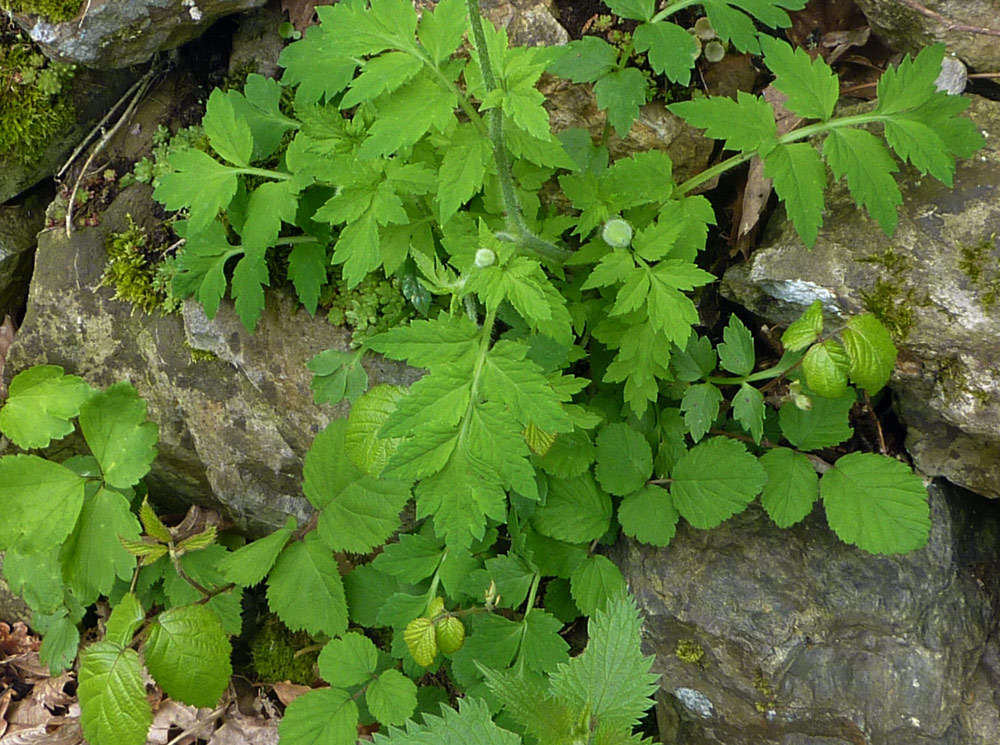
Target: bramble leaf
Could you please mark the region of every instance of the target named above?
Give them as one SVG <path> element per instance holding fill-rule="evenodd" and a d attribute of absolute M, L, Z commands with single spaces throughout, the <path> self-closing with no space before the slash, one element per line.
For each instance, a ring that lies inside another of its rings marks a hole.
<path fill-rule="evenodd" d="M 804 519 L 811 512 L 819 492 L 819 479 L 811 463 L 805 455 L 786 448 L 774 448 L 761 456 L 760 462 L 766 470 L 768 479 L 761 494 L 760 502 L 776 525 L 781 528 L 788 528 Z"/>
<path fill-rule="evenodd" d="M 274 564 L 296 527 L 297 522 L 294 516 L 289 516 L 286 520 L 285 525 L 266 536 L 250 542 L 227 555 L 217 564 L 217 568 L 226 580 L 243 587 L 251 587 L 263 580 Z"/>
<path fill-rule="evenodd" d="M 77 692 L 81 708 L 80 721 L 84 736 L 92 743 L 119 743 L 123 745 L 144 745 L 153 716 L 146 694 L 137 652 L 109 641 L 99 641 L 89 646 L 81 653 Z"/>
<path fill-rule="evenodd" d="M 279 556 L 269 576 L 267 594 L 269 607 L 292 631 L 304 629 L 314 635 L 323 633 L 333 637 L 342 633 L 347 629 L 347 609 L 342 580 L 336 560 L 329 549 L 313 532 L 303 540 L 294 542 L 285 548 Z"/>
<path fill-rule="evenodd" d="M 49 667 L 51 674 L 55 675 L 71 667 L 78 654 L 80 639 L 77 623 L 64 615 L 48 624 L 44 631 L 44 636 L 39 653 L 39 661 Z M 32 621 L 36 631 L 40 632 L 43 630 L 37 627 L 39 619 L 36 613 Z M 83 681 L 82 667 L 85 659 L 80 655 L 81 671 L 78 675 L 78 680 Z M 78 688 L 78 695 L 82 706 L 85 694 L 81 694 Z M 143 739 L 138 742 L 145 742 L 145 729 Z"/>
<path fill-rule="evenodd" d="M 358 712 L 357 705 L 349 693 L 341 688 L 324 688 L 309 691 L 290 703 L 278 727 L 279 738 L 286 745 L 354 745 L 358 738 Z"/>
<path fill-rule="evenodd" d="M 160 613 L 152 623 L 144 651 L 145 662 L 155 680 L 171 698 L 198 707 L 214 707 L 228 685 L 232 670 L 230 662 L 231 646 L 227 635 L 215 614 L 205 606 L 200 604 L 174 607 Z"/>
<path fill-rule="evenodd" d="M 864 389 L 870 394 L 874 394 L 886 385 L 894 368 L 897 354 L 897 350 L 889 333 L 881 322 L 874 315 L 864 314 L 851 317 L 841 335 L 848 360 L 848 375 L 854 384 Z"/>
<path fill-rule="evenodd" d="M 92 396 L 81 408 L 79 418 L 80 428 L 93 454 L 100 463 L 105 482 L 111 486 L 119 488 L 131 487 L 147 474 L 156 455 L 156 444 L 158 440 L 158 429 L 155 423 L 147 421 L 147 405 L 128 381 L 121 381 Z"/>
<path fill-rule="evenodd" d="M 849 359 L 843 346 L 833 338 L 810 346 L 802 360 L 802 367 L 808 386 L 821 397 L 834 398 L 842 396 L 848 389 L 847 380 Z"/>
<path fill-rule="evenodd" d="M 94 392 L 83 379 L 77 376 L 64 374 L 62 367 L 51 365 L 37 365 L 20 372 L 11 380 L 7 398 L 0 412 L 0 431 L 19 447 L 25 449 L 48 447 L 51 441 L 59 439 L 73 432 L 74 427 L 70 420 L 78 414 L 81 406 Z"/>
<path fill-rule="evenodd" d="M 124 647 L 130 645 L 134 634 L 145 618 L 145 611 L 133 591 L 125 594 L 112 611 L 106 625 L 105 640 Z"/>
<path fill-rule="evenodd" d="M 691 448 L 676 464 L 672 474 L 671 495 L 677 511 L 695 528 L 706 529 L 714 527 L 730 517 L 744 510 L 762 489 L 767 479 L 766 472 L 755 457 L 746 451 L 745 446 L 738 441 L 722 437 L 713 437 Z"/>

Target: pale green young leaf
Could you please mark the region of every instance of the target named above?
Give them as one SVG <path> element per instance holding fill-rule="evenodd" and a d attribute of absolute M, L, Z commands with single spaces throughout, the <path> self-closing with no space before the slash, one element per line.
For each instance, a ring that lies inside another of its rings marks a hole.
<path fill-rule="evenodd" d="M 405 52 L 388 52 L 365 62 L 360 75 L 353 79 L 348 90 L 342 98 L 339 105 L 339 109 L 350 109 L 361 103 L 372 100 L 384 93 L 390 93 L 405 84 L 421 71 L 423 64 L 421 60 Z"/>
<path fill-rule="evenodd" d="M 897 67 L 890 67 L 880 76 L 877 87 L 878 104 L 875 110 L 876 114 L 892 114 L 915 108 L 931 99 L 936 93 L 935 83 L 941 71 L 941 65 L 945 52 L 945 44 L 936 44 L 923 48 L 916 58 L 906 56 Z"/>
<path fill-rule="evenodd" d="M 83 603 L 95 602 L 99 595 L 109 595 L 116 579 L 129 580 L 135 568 L 136 558 L 124 549 L 119 538 L 137 540 L 141 532 L 139 522 L 131 511 L 128 501 L 123 495 L 102 486 L 94 495 L 85 499 L 74 529 L 63 545 L 60 554 L 64 579 Z"/>
<path fill-rule="evenodd" d="M 897 350 L 890 335 L 882 323 L 874 315 L 865 314 L 851 317 L 846 327 L 841 333 L 848 360 L 848 373 L 852 382 L 872 394 L 876 393 L 888 382 L 895 365 Z"/>
<path fill-rule="evenodd" d="M 736 102 L 726 97 L 702 98 L 671 104 L 668 108 L 694 127 L 705 130 L 706 136 L 725 140 L 725 149 L 743 152 L 757 151 L 764 156 L 775 147 L 777 132 L 773 109 L 763 98 L 739 91 Z"/>
<path fill-rule="evenodd" d="M 280 54 L 278 64 L 284 68 L 281 84 L 295 87 L 295 101 L 297 106 L 315 104 L 323 98 L 330 100 L 347 87 L 358 65 L 358 61 L 335 44 L 330 32 L 331 27 L 325 24 L 331 9 L 321 7 L 316 10 L 325 23 L 308 28 L 303 38 L 287 46 Z"/>
<path fill-rule="evenodd" d="M 152 196 L 171 212 L 189 208 L 189 225 L 191 235 L 203 232 L 211 225 L 219 211 L 229 205 L 237 191 L 238 175 L 235 169 L 219 163 L 204 152 L 194 149 L 184 149 L 169 155 L 168 162 L 176 170 L 162 174 Z"/>
<path fill-rule="evenodd" d="M 251 587 L 261 582 L 271 569 L 296 527 L 297 521 L 292 515 L 286 519 L 285 525 L 266 536 L 249 542 L 236 550 L 225 555 L 217 565 L 218 570 L 226 580 L 242 587 Z"/>
<path fill-rule="evenodd" d="M 585 36 L 581 39 L 572 41 L 564 47 L 564 51 L 547 67 L 550 73 L 570 80 L 575 83 L 584 83 L 595 82 L 614 68 L 617 61 L 618 51 L 604 40 L 595 36 Z"/>
<path fill-rule="evenodd" d="M 25 554 L 37 553 L 61 544 L 73 529 L 83 503 L 86 480 L 62 465 L 33 455 L 10 455 L 0 458 L 0 512 L 4 516 L 0 524 L 0 551 L 15 547 Z"/>
<path fill-rule="evenodd" d="M 851 437 L 853 429 L 849 424 L 849 413 L 856 399 L 854 392 L 850 392 L 844 396 L 837 398 L 813 397 L 811 407 L 807 410 L 800 409 L 791 401 L 787 401 L 779 411 L 779 420 L 783 436 L 797 448 L 804 451 L 816 450 L 837 445 Z"/>
<path fill-rule="evenodd" d="M 358 711 L 356 703 L 347 691 L 337 688 L 325 688 L 308 691 L 290 703 L 277 728 L 282 745 L 354 745 L 358 738 Z"/>
<path fill-rule="evenodd" d="M 152 709 L 147 699 L 138 655 L 135 650 L 126 648 L 109 641 L 99 641 L 89 646 L 81 653 L 77 693 L 81 709 L 80 722 L 84 735 L 91 743 L 118 743 L 122 745 L 143 745 L 146 741 L 149 727 L 152 722 Z"/>
<path fill-rule="evenodd" d="M 310 386 L 313 393 L 314 402 L 318 404 L 327 403 L 334 405 L 345 399 L 354 401 L 368 389 L 368 375 L 361 363 L 362 355 L 334 349 L 329 349 L 316 355 L 307 364 L 307 368 L 314 373 Z"/>
<path fill-rule="evenodd" d="M 144 649 L 145 662 L 155 680 L 171 698 L 198 707 L 215 706 L 228 684 L 232 670 L 230 662 L 231 646 L 227 635 L 215 614 L 204 605 L 185 605 L 164 610 L 152 623 Z"/>
<path fill-rule="evenodd" d="M 461 0 L 440 0 L 433 9 L 425 8 L 421 15 L 417 32 L 419 40 L 430 55 L 433 62 L 438 65 L 445 61 L 460 45 L 467 27 L 468 17 L 465 1 Z"/>
<path fill-rule="evenodd" d="M 822 301 L 816 300 L 805 310 L 799 318 L 790 324 L 781 337 L 781 341 L 787 351 L 799 351 L 809 346 L 819 337 L 823 329 Z"/>
<path fill-rule="evenodd" d="M 369 135 L 358 151 L 358 157 L 363 159 L 391 155 L 399 149 L 413 145 L 431 129 L 444 132 L 454 120 L 454 110 L 458 104 L 456 94 L 440 86 L 429 74 L 422 72 L 402 87 L 379 100 L 379 115 L 368 131 Z"/>
<path fill-rule="evenodd" d="M 803 358 L 802 367 L 807 382 L 810 388 L 821 397 L 838 398 L 847 391 L 848 357 L 842 345 L 834 339 L 827 339 L 810 347 Z"/>
<path fill-rule="evenodd" d="M 521 745 L 521 737 L 499 727 L 494 723 L 487 702 L 481 698 L 465 698 L 458 701 L 458 711 L 442 704 L 442 716 L 423 715 L 423 726 L 410 722 L 405 731 L 391 726 L 386 734 L 379 732 L 374 735 L 375 745 L 465 745 Z"/>
<path fill-rule="evenodd" d="M 617 566 L 606 557 L 598 553 L 590 556 L 573 571 L 570 577 L 571 594 L 579 609 L 586 615 L 592 615 L 599 610 L 607 608 L 609 602 L 626 595 L 627 591 L 625 580 Z"/>
<path fill-rule="evenodd" d="M 768 479 L 761 494 L 760 503 L 777 526 L 781 528 L 788 528 L 804 519 L 812 510 L 819 493 L 819 479 L 810 461 L 805 455 L 786 448 L 774 448 L 761 456 L 760 462 L 766 470 Z"/>
<path fill-rule="evenodd" d="M 110 486 L 124 488 L 132 486 L 147 474 L 156 455 L 156 444 L 158 440 L 158 429 L 155 423 L 147 421 L 147 405 L 128 381 L 121 381 L 92 396 L 81 408 L 79 418 L 80 428 L 89 447 L 101 466 L 105 482 Z"/>
<path fill-rule="evenodd" d="M 818 152 L 812 144 L 805 142 L 779 145 L 764 157 L 764 174 L 773 180 L 774 189 L 785 206 L 786 212 L 793 223 L 797 232 L 808 248 L 815 243 L 822 220 L 824 205 L 823 195 L 827 185 L 826 169 Z"/>
<path fill-rule="evenodd" d="M 330 685 L 340 688 L 348 688 L 366 683 L 375 672 L 378 661 L 378 650 L 370 639 L 357 632 L 350 632 L 325 644 L 317 660 L 320 674 Z"/>
<path fill-rule="evenodd" d="M 293 542 L 282 551 L 269 575 L 267 595 L 269 607 L 292 631 L 304 629 L 314 636 L 323 633 L 333 637 L 342 633 L 347 629 L 347 609 L 342 580 L 336 560 L 329 548 L 312 532 L 304 540 Z"/>
<path fill-rule="evenodd" d="M 733 416 L 753 438 L 754 442 L 759 444 L 763 435 L 763 426 L 765 411 L 764 395 L 756 388 L 747 383 L 743 382 L 733 400 Z"/>
<path fill-rule="evenodd" d="M 270 282 L 265 252 L 263 249 L 245 251 L 243 257 L 237 262 L 233 271 L 231 283 L 231 294 L 234 299 L 235 311 L 248 332 L 252 333 L 263 311 L 265 303 L 263 286 L 269 286 Z"/>
<path fill-rule="evenodd" d="M 736 376 L 747 376 L 754 370 L 755 358 L 753 338 L 751 333 L 736 315 L 731 315 L 728 323 L 723 332 L 724 342 L 718 345 L 717 349 L 721 366 Z"/>
<path fill-rule="evenodd" d="M 630 313 L 643 307 L 649 294 L 651 273 L 647 267 L 641 266 L 631 271 L 619 289 L 614 306 L 610 310 L 610 315 L 622 315 Z"/>
<path fill-rule="evenodd" d="M 487 169 L 491 161 L 492 155 L 489 139 L 483 137 L 471 123 L 459 123 L 449 136 L 449 144 L 444 153 L 439 172 L 436 199 L 439 221 L 443 225 L 457 212 L 460 207 L 482 189 Z"/>
<path fill-rule="evenodd" d="M 402 725 L 413 715 L 417 705 L 417 688 L 413 681 L 394 668 L 390 668 L 384 671 L 367 686 L 366 693 L 366 702 L 371 713 L 381 724 Z"/>
<path fill-rule="evenodd" d="M 325 283 L 327 274 L 327 264 L 326 247 L 318 243 L 301 243 L 294 246 L 288 257 L 288 278 L 292 281 L 299 299 L 302 304 L 311 315 L 315 314 L 322 287 Z"/>
<path fill-rule="evenodd" d="M 173 536 L 157 515 L 154 509 L 149 503 L 148 497 L 144 497 L 139 512 L 139 518 L 141 522 L 143 530 L 147 536 L 153 538 L 162 543 L 169 543 L 173 540 Z"/>
<path fill-rule="evenodd" d="M 499 341 L 489 352 L 483 371 L 482 383 L 484 391 L 489 398 L 500 402 L 507 406 L 522 425 L 526 426 L 530 423 L 548 432 L 558 433 L 571 431 L 573 427 L 572 421 L 561 405 L 558 394 L 554 390 L 538 365 L 525 358 L 529 348 L 522 343 Z"/>
<path fill-rule="evenodd" d="M 70 618 L 63 616 L 54 620 L 45 631 L 39 654 L 39 659 L 42 664 L 48 666 L 51 674 L 56 675 L 70 668 L 77 656 L 80 642 L 80 635 L 76 624 Z M 32 626 L 37 628 L 38 619 L 37 614 L 32 621 Z M 84 695 L 77 692 L 82 704 Z M 82 669 L 77 679 L 82 681 Z M 84 661 L 81 656 L 81 666 Z"/>
<path fill-rule="evenodd" d="M 598 435 L 596 441 L 596 462 L 594 473 L 601 486 L 610 493 L 619 496 L 624 496 L 640 489 L 651 476 L 653 464 L 652 451 L 647 441 L 641 434 L 624 423 L 619 422 L 606 425 Z"/>
<path fill-rule="evenodd" d="M 551 690 L 578 711 L 588 711 L 590 716 L 603 724 L 630 727 L 636 723 L 653 704 L 652 697 L 657 688 L 657 676 L 649 673 L 654 658 L 642 656 L 640 633 L 642 622 L 633 600 L 623 594 L 609 602 L 607 608 L 597 610 L 590 619 L 588 625 L 588 643 L 584 652 L 563 665 L 552 677 Z"/>
<path fill-rule="evenodd" d="M 645 103 L 646 85 L 644 77 L 638 69 L 630 67 L 612 72 L 600 78 L 594 86 L 594 91 L 599 108 L 607 111 L 608 119 L 618 136 L 623 138 L 627 135 L 639 113 L 639 108 Z"/>
<path fill-rule="evenodd" d="M 892 174 L 898 171 L 898 165 L 878 138 L 865 130 L 850 128 L 840 128 L 829 131 L 823 146 L 823 152 L 835 178 L 845 177 L 851 194 L 857 204 L 865 207 L 870 216 L 876 220 L 887 235 L 893 235 L 898 219 L 897 208 L 903 202 L 900 191 Z"/>
<path fill-rule="evenodd" d="M 672 475 L 671 495 L 676 509 L 692 526 L 701 529 L 710 529 L 732 516 L 743 511 L 762 489 L 767 479 L 766 471 L 755 457 L 749 453 L 741 442 L 723 437 L 713 437 L 693 447 L 675 466 Z"/>
<path fill-rule="evenodd" d="M 0 431 L 19 447 L 25 449 L 48 447 L 51 441 L 60 439 L 74 431 L 74 427 L 70 420 L 78 414 L 81 406 L 94 392 L 83 379 L 77 376 L 64 374 L 63 368 L 55 365 L 36 365 L 17 374 L 11 381 L 6 401 L 0 411 Z"/>
<path fill-rule="evenodd" d="M 931 526 L 926 488 L 922 479 L 904 464 L 891 458 L 870 453 L 851 453 L 841 458 L 822 476 L 820 489 L 829 525 L 841 540 L 871 553 L 882 554 L 906 553 L 926 546 Z"/>
<path fill-rule="evenodd" d="M 484 565 L 490 579 L 495 584 L 497 592 L 501 598 L 500 603 L 501 607 L 517 608 L 524 602 L 535 576 L 534 572 L 517 556 L 513 554 L 506 554 L 487 559 Z"/>
<path fill-rule="evenodd" d="M 397 327 L 369 339 L 367 346 L 373 350 L 394 359 L 407 361 L 411 366 L 427 368 L 446 362 L 463 362 L 471 365 L 476 353 L 480 331 L 472 321 L 463 315 L 451 316 L 443 314 L 436 319 L 414 320 L 407 326 Z"/>
<path fill-rule="evenodd" d="M 378 477 L 399 445 L 400 439 L 383 437 L 378 434 L 406 394 L 406 389 L 401 386 L 380 384 L 373 387 L 352 404 L 344 439 L 344 448 L 353 465 L 368 476 Z"/>
<path fill-rule="evenodd" d="M 690 82 L 690 74 L 700 51 L 693 35 L 680 26 L 669 22 L 645 23 L 638 26 L 633 35 L 636 51 L 646 52 L 650 65 L 656 73 L 665 75 L 671 81 L 686 87 Z"/>
<path fill-rule="evenodd" d="M 570 479 L 550 479 L 548 493 L 545 504 L 537 508 L 531 519 L 533 526 L 543 535 L 571 543 L 589 542 L 600 538 L 608 529 L 612 512 L 612 504 L 609 496 L 599 488 L 590 473 L 586 473 Z"/>
<path fill-rule="evenodd" d="M 793 50 L 789 44 L 777 38 L 762 34 L 759 41 L 765 56 L 765 64 L 777 77 L 772 85 L 788 97 L 784 104 L 789 111 L 803 118 L 826 120 L 830 118 L 840 94 L 838 78 L 822 58 L 811 59 L 804 49 L 800 47 Z"/>
<path fill-rule="evenodd" d="M 225 271 L 226 264 L 229 259 L 242 253 L 242 248 L 229 243 L 224 228 L 220 222 L 214 221 L 202 232 L 195 233 L 191 222 L 180 221 L 174 224 L 175 231 L 187 241 L 184 248 L 178 255 L 176 267 L 177 271 L 172 280 L 172 290 L 177 297 L 184 298 L 194 295 L 209 319 L 214 319 L 227 286 Z"/>
<path fill-rule="evenodd" d="M 212 91 L 206 106 L 206 112 L 202 121 L 202 125 L 212 147 L 224 159 L 237 166 L 248 167 L 253 151 L 253 137 L 249 126 L 241 114 L 236 111 L 231 100 L 219 87 Z"/>
<path fill-rule="evenodd" d="M 539 608 L 534 608 L 524 617 L 524 635 L 522 641 L 521 653 L 526 666 L 537 673 L 545 675 L 554 672 L 557 667 L 568 660 L 569 646 L 560 634 L 563 628 L 563 623 L 550 613 Z"/>
<path fill-rule="evenodd" d="M 679 514 L 675 508 L 669 492 L 658 485 L 647 485 L 627 496 L 622 500 L 618 510 L 618 519 L 624 533 L 643 543 L 661 547 L 667 546 L 675 535 Z"/>
<path fill-rule="evenodd" d="M 681 403 L 681 409 L 684 414 L 684 420 L 693 440 L 697 443 L 708 432 L 717 416 L 723 397 L 717 386 L 710 383 L 703 383 L 688 387 L 685 391 Z"/>

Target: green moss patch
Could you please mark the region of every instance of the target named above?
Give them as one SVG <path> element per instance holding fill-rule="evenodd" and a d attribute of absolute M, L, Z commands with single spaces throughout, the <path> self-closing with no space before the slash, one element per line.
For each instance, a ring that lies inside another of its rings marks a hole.
<path fill-rule="evenodd" d="M 0 8 L 17 12 L 27 13 L 41 16 L 53 22 L 67 21 L 75 17 L 78 13 L 82 5 L 82 0 L 0 0 Z"/>
<path fill-rule="evenodd" d="M 31 163 L 39 158 L 54 135 L 72 123 L 74 113 L 63 91 L 65 84 L 73 74 L 71 66 L 52 64 L 26 42 L 16 41 L 0 48 L 0 156 L 9 156 L 22 163 Z"/>

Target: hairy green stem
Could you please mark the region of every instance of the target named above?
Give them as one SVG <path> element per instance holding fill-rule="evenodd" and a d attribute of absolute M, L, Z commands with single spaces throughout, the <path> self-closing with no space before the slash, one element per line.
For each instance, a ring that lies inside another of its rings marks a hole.
<path fill-rule="evenodd" d="M 254 167 L 237 167 L 229 169 L 238 174 L 245 175 L 254 175 L 281 181 L 285 180 L 289 180 L 293 178 L 293 174 Z"/>
<path fill-rule="evenodd" d="M 649 23 L 655 23 L 663 20 L 669 16 L 694 5 L 703 5 L 702 0 L 681 0 L 678 2 L 670 4 L 657 13 L 650 19 Z"/>

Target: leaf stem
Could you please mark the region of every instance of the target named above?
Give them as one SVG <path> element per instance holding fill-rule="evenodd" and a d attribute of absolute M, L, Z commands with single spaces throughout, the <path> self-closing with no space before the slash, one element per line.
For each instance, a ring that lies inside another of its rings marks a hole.
<path fill-rule="evenodd" d="M 656 14 L 650 19 L 649 23 L 656 23 L 663 20 L 671 15 L 694 5 L 702 5 L 701 0 L 680 0 L 680 1 L 669 5 Z"/>
<path fill-rule="evenodd" d="M 534 607 L 537 593 L 541 578 L 541 572 L 535 572 L 532 581 L 527 600 L 526 608 L 524 614 L 524 619 L 526 619 Z"/>
<path fill-rule="evenodd" d="M 285 180 L 289 180 L 293 178 L 293 174 L 249 166 L 247 167 L 236 167 L 229 169 L 238 174 L 245 175 L 254 175 L 281 181 Z"/>

